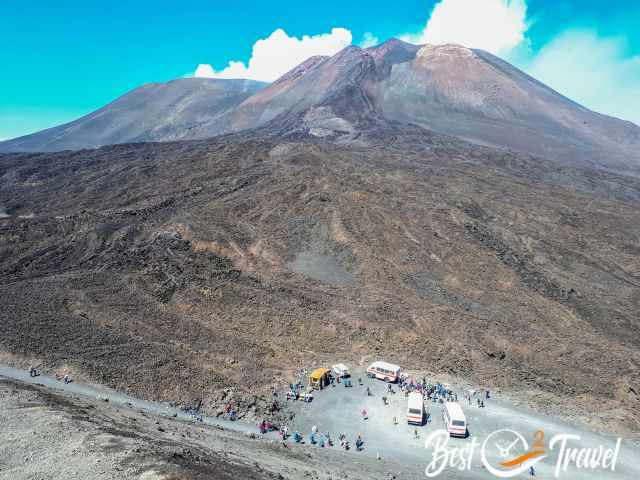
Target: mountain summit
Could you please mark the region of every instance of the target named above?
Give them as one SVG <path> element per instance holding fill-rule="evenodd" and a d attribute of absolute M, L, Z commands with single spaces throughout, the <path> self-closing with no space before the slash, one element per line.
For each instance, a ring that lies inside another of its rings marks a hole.
<path fill-rule="evenodd" d="M 484 51 L 455 45 L 413 45 L 394 38 L 377 46 L 364 49 L 351 45 L 331 57 L 312 57 L 269 85 L 242 80 L 184 79 L 168 83 L 143 86 L 95 112 L 74 122 L 0 144 L 0 151 L 32 151 L 89 148 L 115 143 L 205 138 L 260 127 L 279 133 L 300 133 L 349 141 L 371 126 L 388 123 L 416 125 L 440 133 L 457 136 L 473 142 L 526 152 L 572 165 L 590 165 L 624 170 L 640 168 L 640 128 L 632 123 L 596 113 L 568 99 L 506 62 Z"/>

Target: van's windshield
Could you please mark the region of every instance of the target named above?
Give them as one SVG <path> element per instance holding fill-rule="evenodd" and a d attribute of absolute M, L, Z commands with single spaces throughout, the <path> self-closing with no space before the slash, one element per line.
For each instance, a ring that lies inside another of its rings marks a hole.
<path fill-rule="evenodd" d="M 418 415 L 422 413 L 420 409 L 416 409 L 412 408 L 410 410 L 409 408 L 409 413 L 412 414 L 416 414 Z"/>
<path fill-rule="evenodd" d="M 465 422 L 460 420 L 453 420 L 452 423 L 452 425 L 457 426 L 465 426 Z"/>

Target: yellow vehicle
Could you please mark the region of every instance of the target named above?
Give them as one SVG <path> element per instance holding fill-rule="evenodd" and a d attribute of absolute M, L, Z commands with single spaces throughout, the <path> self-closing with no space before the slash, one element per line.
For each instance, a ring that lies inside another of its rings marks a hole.
<path fill-rule="evenodd" d="M 309 386 L 315 389 L 321 389 L 328 385 L 330 381 L 330 375 L 331 371 L 326 368 L 318 368 L 312 372 L 309 377 Z"/>

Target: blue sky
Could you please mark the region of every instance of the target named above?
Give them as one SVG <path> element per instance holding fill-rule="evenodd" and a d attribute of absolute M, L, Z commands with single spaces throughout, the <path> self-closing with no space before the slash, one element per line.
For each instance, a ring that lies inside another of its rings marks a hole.
<path fill-rule="evenodd" d="M 358 44 L 395 37 L 419 41 L 452 41 L 489 49 L 590 108 L 640 123 L 640 2 L 633 0 L 604 1 L 600 0 L 407 0 L 397 3 L 388 0 L 303 2 L 295 1 L 152 1 L 108 2 L 70 0 L 48 1 L 3 0 L 0 4 L 0 43 L 3 47 L 0 81 L 0 139 L 10 138 L 68 121 L 95 109 L 142 83 L 173 79 L 194 73 L 199 64 L 202 76 L 242 75 L 270 80 L 299 57 L 316 53 L 330 53 L 349 41 Z M 227 69 L 229 61 L 240 62 Z"/>

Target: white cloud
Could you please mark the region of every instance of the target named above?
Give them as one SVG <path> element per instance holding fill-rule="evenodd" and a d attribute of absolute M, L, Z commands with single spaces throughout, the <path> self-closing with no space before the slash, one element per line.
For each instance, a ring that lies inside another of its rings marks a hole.
<path fill-rule="evenodd" d="M 301 38 L 291 37 L 282 29 L 277 29 L 266 38 L 258 40 L 253 46 L 252 55 L 247 64 L 241 61 L 230 61 L 223 70 L 217 71 L 209 64 L 199 64 L 194 74 L 195 77 L 216 78 L 242 78 L 266 81 L 273 81 L 311 56 L 320 55 L 333 55 L 352 43 L 352 35 L 349 30 L 342 28 L 333 28 L 331 32 L 312 36 L 305 35 Z"/>
<path fill-rule="evenodd" d="M 526 0 L 441 0 L 434 8 L 428 21 L 422 32 L 404 36 L 408 41 L 415 43 L 442 44 L 453 43 L 472 48 L 480 48 L 495 54 L 505 54 L 523 42 L 528 26 L 526 20 Z"/>
<path fill-rule="evenodd" d="M 375 35 L 370 32 L 365 32 L 362 40 L 359 44 L 359 46 L 363 48 L 367 48 L 378 45 L 380 43 L 379 39 Z"/>
<path fill-rule="evenodd" d="M 640 125 L 640 56 L 629 55 L 625 39 L 601 37 L 591 30 L 567 30 L 551 41 L 521 66 L 530 74 L 561 93 L 593 110 L 633 121 Z"/>

